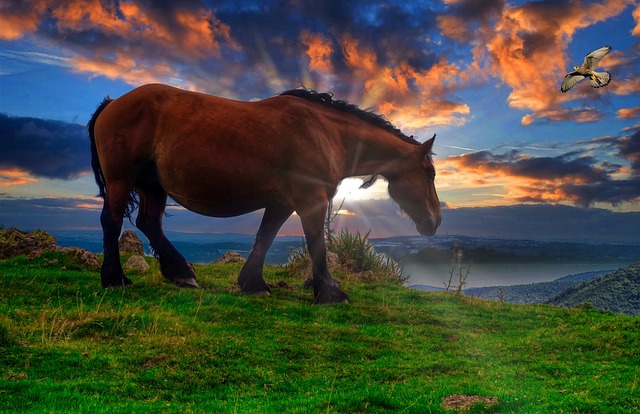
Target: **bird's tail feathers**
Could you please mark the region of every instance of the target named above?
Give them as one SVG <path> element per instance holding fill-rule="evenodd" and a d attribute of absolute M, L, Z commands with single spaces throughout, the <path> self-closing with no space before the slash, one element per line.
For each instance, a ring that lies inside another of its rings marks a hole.
<path fill-rule="evenodd" d="M 611 74 L 608 72 L 593 72 L 593 74 L 590 78 L 591 87 L 596 88 L 598 88 L 606 86 L 610 83 L 611 79 Z"/>

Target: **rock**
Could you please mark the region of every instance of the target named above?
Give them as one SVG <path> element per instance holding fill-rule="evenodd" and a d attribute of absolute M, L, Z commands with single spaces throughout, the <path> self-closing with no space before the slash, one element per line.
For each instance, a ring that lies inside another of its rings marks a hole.
<path fill-rule="evenodd" d="M 98 259 L 97 255 L 84 249 L 76 247 L 60 247 L 57 249 L 64 254 L 71 257 L 76 263 L 96 269 L 100 268 L 100 263 Z"/>
<path fill-rule="evenodd" d="M 246 261 L 240 254 L 240 253 L 234 251 L 230 251 L 225 253 L 221 257 L 214 262 L 214 264 L 219 264 L 240 263 L 245 263 Z"/>
<path fill-rule="evenodd" d="M 125 230 L 122 234 L 119 240 L 119 248 L 120 252 L 127 253 L 131 253 L 137 255 L 143 256 L 144 254 L 143 244 L 141 240 L 134 231 L 130 230 Z"/>
<path fill-rule="evenodd" d="M 149 270 L 149 266 L 143 257 L 138 255 L 134 255 L 129 258 L 125 263 L 123 267 L 124 271 L 131 271 L 139 273 L 145 273 Z"/>
<path fill-rule="evenodd" d="M 0 228 L 0 260 L 20 255 L 25 255 L 31 259 L 36 257 L 46 251 L 53 250 L 56 248 L 56 240 L 54 236 L 44 231 L 39 230 L 28 232 L 24 232 L 15 228 L 10 228 L 4 229 Z"/>

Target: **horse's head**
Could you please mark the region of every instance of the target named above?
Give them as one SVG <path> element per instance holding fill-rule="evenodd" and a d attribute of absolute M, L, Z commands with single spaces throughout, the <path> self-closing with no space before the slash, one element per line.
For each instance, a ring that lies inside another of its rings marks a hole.
<path fill-rule="evenodd" d="M 416 225 L 417 231 L 423 235 L 434 235 L 441 222 L 441 213 L 440 204 L 434 183 L 435 171 L 431 156 L 431 150 L 435 139 L 435 135 L 430 140 L 416 147 L 416 151 L 407 159 L 402 162 L 400 168 L 395 172 L 385 177 L 389 183 L 388 189 L 390 195 L 410 217 Z"/>

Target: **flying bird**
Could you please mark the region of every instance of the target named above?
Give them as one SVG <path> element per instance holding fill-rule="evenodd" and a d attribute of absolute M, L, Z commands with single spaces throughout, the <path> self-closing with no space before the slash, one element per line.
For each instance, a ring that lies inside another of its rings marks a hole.
<path fill-rule="evenodd" d="M 595 72 L 595 70 L 602 58 L 612 49 L 611 46 L 604 46 L 587 54 L 582 65 L 580 66 L 574 66 L 574 71 L 567 74 L 565 77 L 561 87 L 561 92 L 564 93 L 570 89 L 578 82 L 586 78 L 589 78 L 593 88 L 599 88 L 610 84 L 611 76 L 609 72 Z"/>

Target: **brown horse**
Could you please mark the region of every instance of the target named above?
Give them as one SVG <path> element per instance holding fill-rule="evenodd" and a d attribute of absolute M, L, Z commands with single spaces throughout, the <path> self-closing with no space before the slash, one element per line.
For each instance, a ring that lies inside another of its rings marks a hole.
<path fill-rule="evenodd" d="M 440 205 L 434 185 L 435 170 L 430 156 L 435 136 L 423 144 L 403 134 L 382 117 L 343 101 L 333 99 L 331 94 L 298 88 L 258 102 L 241 102 L 156 84 L 141 86 L 115 100 L 105 99 L 93 115 L 88 127 L 91 140 L 93 171 L 105 203 L 100 218 L 103 230 L 104 260 L 101 271 L 102 286 L 108 287 L 132 284 L 121 268 L 117 243 L 124 217 L 129 217 L 137 206 L 139 210 L 135 224 L 148 238 L 166 279 L 180 286 L 197 287 L 194 271 L 166 237 L 161 226 L 168 196 L 189 210 L 209 216 L 230 218 L 264 208 L 264 215 L 251 252 L 238 277 L 238 282 L 243 292 L 268 293 L 269 288 L 262 275 L 265 256 L 281 226 L 294 211 L 299 215 L 312 261 L 312 286 L 316 303 L 342 302 L 348 299 L 328 272 L 323 226 L 327 206 L 342 179 L 352 176 L 380 175 L 386 178 L 390 195 L 413 220 L 419 233 L 432 236 L 441 222 Z"/>

